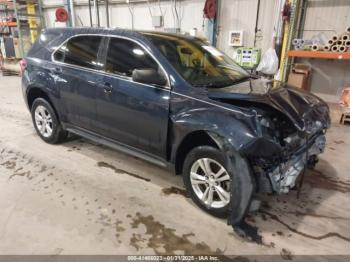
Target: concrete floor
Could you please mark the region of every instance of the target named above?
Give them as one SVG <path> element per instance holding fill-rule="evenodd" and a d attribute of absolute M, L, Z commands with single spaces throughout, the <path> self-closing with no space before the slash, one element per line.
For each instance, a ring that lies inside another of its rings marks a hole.
<path fill-rule="evenodd" d="M 350 148 L 350 127 L 335 124 L 329 132 L 327 149 L 315 171 L 308 174 L 299 201 L 294 192 L 284 196 L 271 196 L 266 198 L 269 202 L 257 215 L 250 217 L 250 221 L 258 227 L 264 239 L 264 245 L 245 242 L 234 235 L 225 220 L 216 219 L 199 210 L 183 193 L 182 179 L 164 170 L 134 158 L 78 138 L 56 146 L 46 144 L 36 135 L 28 112 L 23 102 L 19 77 L 0 77 L 0 254 L 204 254 L 214 253 L 230 255 L 275 254 L 291 257 L 302 254 L 350 254 L 350 210 L 349 206 L 350 186 L 349 164 Z"/>

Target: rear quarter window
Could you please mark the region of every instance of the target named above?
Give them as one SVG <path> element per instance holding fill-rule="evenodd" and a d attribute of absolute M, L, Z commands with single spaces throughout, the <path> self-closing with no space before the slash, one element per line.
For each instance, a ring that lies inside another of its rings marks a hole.
<path fill-rule="evenodd" d="M 27 56 L 36 57 L 44 57 L 45 54 L 51 51 L 50 48 L 52 43 L 56 40 L 61 37 L 61 33 L 59 32 L 49 32 L 43 31 L 38 38 L 31 48 L 28 52 Z"/>
<path fill-rule="evenodd" d="M 68 64 L 82 67 L 92 69 L 99 69 L 102 67 L 98 61 L 98 56 L 99 50 L 102 40 L 102 36 L 77 36 L 70 39 L 65 43 L 54 53 L 53 57 L 56 62 L 62 62 Z"/>

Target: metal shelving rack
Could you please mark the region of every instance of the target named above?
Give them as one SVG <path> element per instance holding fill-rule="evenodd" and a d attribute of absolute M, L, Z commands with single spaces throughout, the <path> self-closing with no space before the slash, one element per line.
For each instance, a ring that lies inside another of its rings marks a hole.
<path fill-rule="evenodd" d="M 350 53 L 348 52 L 340 53 L 342 52 L 335 52 L 315 51 L 306 51 L 292 50 L 288 52 L 288 56 L 291 57 L 307 58 L 320 59 L 326 59 L 345 60 L 350 60 Z"/>
<path fill-rule="evenodd" d="M 2 16 L 2 20 L 7 16 L 11 14 L 16 20 L 16 22 L 2 22 L 1 26 L 5 26 L 13 28 L 17 28 L 16 29 L 18 35 L 19 47 L 19 53 L 20 57 L 24 57 L 28 49 L 26 46 L 31 46 L 35 40 L 41 29 L 45 27 L 45 20 L 43 15 L 42 2 L 41 0 L 0 0 L 0 5 L 4 6 L 3 10 L 0 14 L 0 18 Z M 29 37 L 29 45 L 26 45 L 25 41 L 28 41 L 23 37 Z M 14 30 L 11 30 L 13 37 L 14 35 Z"/>

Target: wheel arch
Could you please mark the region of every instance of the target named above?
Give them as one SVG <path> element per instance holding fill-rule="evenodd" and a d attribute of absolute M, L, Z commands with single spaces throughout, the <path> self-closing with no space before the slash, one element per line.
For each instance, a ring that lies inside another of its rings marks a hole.
<path fill-rule="evenodd" d="M 59 115 L 56 108 L 47 92 L 46 92 L 41 88 L 35 87 L 31 87 L 28 91 L 26 97 L 28 106 L 30 111 L 31 111 L 35 99 L 40 98 L 44 99 L 50 104 L 54 111 L 57 118 L 59 119 Z"/>
<path fill-rule="evenodd" d="M 194 148 L 198 146 L 202 146 L 206 145 L 208 146 L 212 146 L 218 149 L 220 149 L 220 147 L 218 143 L 214 140 L 208 131 L 202 130 L 197 130 L 189 133 L 185 136 L 183 138 L 179 144 L 175 153 L 175 173 L 178 175 L 182 174 L 183 165 L 186 157 L 189 152 Z"/>

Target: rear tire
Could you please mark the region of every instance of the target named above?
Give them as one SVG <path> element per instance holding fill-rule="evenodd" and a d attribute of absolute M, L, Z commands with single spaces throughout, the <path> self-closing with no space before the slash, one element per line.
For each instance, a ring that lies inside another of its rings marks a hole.
<path fill-rule="evenodd" d="M 67 136 L 67 131 L 63 130 L 62 126 L 57 117 L 54 110 L 48 101 L 42 98 L 38 98 L 34 100 L 31 110 L 33 124 L 37 133 L 41 138 L 41 139 L 50 144 L 56 144 L 62 142 Z"/>
<path fill-rule="evenodd" d="M 223 217 L 227 217 L 231 201 L 232 172 L 228 172 L 227 157 L 219 149 L 209 146 L 200 146 L 191 150 L 185 158 L 183 170 L 183 178 L 185 186 L 192 199 L 201 209 L 214 216 L 222 218 Z M 239 199 L 235 199 L 235 201 L 239 201 Z"/>

